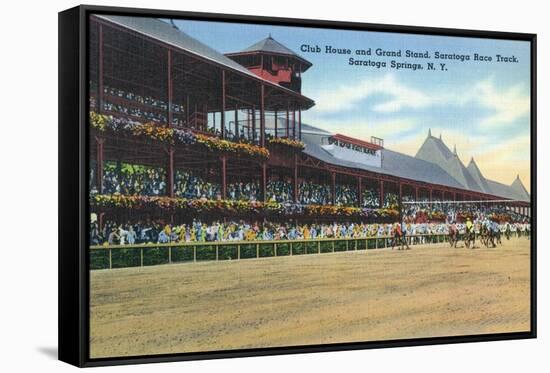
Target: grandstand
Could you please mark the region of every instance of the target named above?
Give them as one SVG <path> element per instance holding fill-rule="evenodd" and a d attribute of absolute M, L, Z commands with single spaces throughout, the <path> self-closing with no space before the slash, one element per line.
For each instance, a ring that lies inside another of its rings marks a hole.
<path fill-rule="evenodd" d="M 302 111 L 313 109 L 316 102 L 301 93 L 302 74 L 312 67 L 311 63 L 270 37 L 240 51 L 224 55 L 161 20 L 143 17 L 93 15 L 90 19 L 90 171 L 89 181 L 91 210 L 97 217 L 100 230 L 106 220 L 124 221 L 163 218 L 172 221 L 188 221 L 197 216 L 204 220 L 231 217 L 279 220 L 291 217 L 301 220 L 383 218 L 396 221 L 403 201 L 508 201 L 506 208 L 526 218 L 530 217 L 530 196 L 518 176 L 510 186 L 484 178 L 473 157 L 467 167 L 442 140 L 429 134 L 414 157 L 385 148 L 383 140 L 373 137 L 368 141 L 354 138 L 347 134 L 335 134 L 302 121 Z M 330 206 L 325 209 L 315 209 L 311 206 Z"/>

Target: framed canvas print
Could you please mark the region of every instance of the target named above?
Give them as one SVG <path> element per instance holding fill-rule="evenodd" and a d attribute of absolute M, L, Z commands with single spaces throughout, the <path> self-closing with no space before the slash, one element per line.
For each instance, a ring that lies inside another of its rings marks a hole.
<path fill-rule="evenodd" d="M 59 359 L 80 366 L 88 366 L 526 338 L 536 336 L 536 161 L 535 157 L 536 89 L 536 35 L 528 34 L 397 26 L 89 6 L 82 6 L 59 13 Z"/>

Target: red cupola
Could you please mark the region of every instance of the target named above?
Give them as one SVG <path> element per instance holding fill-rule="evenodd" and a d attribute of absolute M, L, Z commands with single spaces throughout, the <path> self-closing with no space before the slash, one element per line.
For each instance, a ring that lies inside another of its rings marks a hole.
<path fill-rule="evenodd" d="M 301 94 L 301 73 L 306 71 L 312 64 L 274 39 L 269 35 L 268 37 L 239 52 L 231 53 L 225 55 L 247 68 L 255 74 L 265 79 L 297 92 Z"/>

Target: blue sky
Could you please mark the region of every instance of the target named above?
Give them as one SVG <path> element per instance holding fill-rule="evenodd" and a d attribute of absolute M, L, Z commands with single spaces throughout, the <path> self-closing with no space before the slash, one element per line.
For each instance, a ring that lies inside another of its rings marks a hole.
<path fill-rule="evenodd" d="M 239 51 L 271 34 L 273 38 L 314 64 L 302 77 L 302 93 L 316 101 L 316 106 L 303 113 L 303 122 L 328 130 L 368 140 L 371 135 L 384 138 L 386 147 L 412 155 L 420 147 L 430 128 L 434 136 L 442 135 L 443 141 L 452 149 L 455 144 L 460 158 L 467 165 L 472 155 L 486 177 L 509 185 L 518 174 L 528 189 L 529 185 L 530 63 L 530 46 L 528 42 L 400 34 L 293 27 L 186 21 L 174 21 L 182 31 L 223 53 Z M 412 70 L 355 66 L 348 65 L 348 57 L 362 60 L 385 61 L 389 67 L 390 61 L 420 63 L 425 66 L 426 62 L 445 63 L 447 71 Z M 431 60 L 374 56 L 376 48 L 430 53 Z M 494 62 L 440 60 L 433 58 L 434 52 L 492 56 Z M 303 44 L 318 46 L 324 51 L 326 45 L 352 50 L 352 56 L 301 52 Z M 517 57 L 518 63 L 501 63 L 494 61 L 497 54 Z M 373 56 L 356 56 L 354 50 L 372 48 Z"/>

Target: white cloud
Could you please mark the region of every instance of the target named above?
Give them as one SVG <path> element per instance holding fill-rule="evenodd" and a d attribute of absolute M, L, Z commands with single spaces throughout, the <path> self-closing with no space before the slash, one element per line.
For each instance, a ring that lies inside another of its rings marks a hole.
<path fill-rule="evenodd" d="M 408 87 L 397 80 L 393 74 L 387 74 L 379 78 L 363 80 L 352 86 L 346 85 L 328 89 L 320 94 L 316 99 L 317 105 L 315 109 L 320 112 L 338 112 L 351 109 L 364 99 L 374 95 L 388 95 L 389 99 L 387 101 L 375 106 L 374 110 L 378 112 L 396 112 L 407 107 L 420 108 L 430 106 L 432 98 L 428 95 L 419 90 Z"/>
<path fill-rule="evenodd" d="M 530 114 L 530 95 L 524 93 L 524 88 L 522 84 L 517 84 L 505 89 L 500 89 L 496 88 L 493 77 L 480 82 L 473 87 L 472 91 L 462 97 L 466 99 L 465 104 L 474 103 L 478 103 L 492 111 L 492 113 L 482 119 L 480 122 L 481 127 L 487 126 L 491 128 L 509 124 L 522 117 Z"/>
<path fill-rule="evenodd" d="M 496 87 L 493 76 L 478 82 L 467 88 L 456 87 L 453 92 L 425 91 L 405 84 L 398 80 L 394 74 L 389 73 L 381 77 L 364 79 L 353 85 L 344 85 L 324 90 L 316 99 L 317 105 L 314 110 L 322 114 L 337 113 L 355 108 L 365 99 L 376 96 L 380 97 L 383 101 L 374 105 L 372 111 L 380 113 L 397 113 L 407 108 L 420 109 L 436 106 L 460 107 L 468 111 L 472 105 L 479 105 L 491 112 L 480 118 L 476 124 L 481 129 L 488 127 L 492 129 L 501 126 L 505 126 L 530 113 L 530 96 L 521 83 L 507 88 L 500 89 Z"/>

